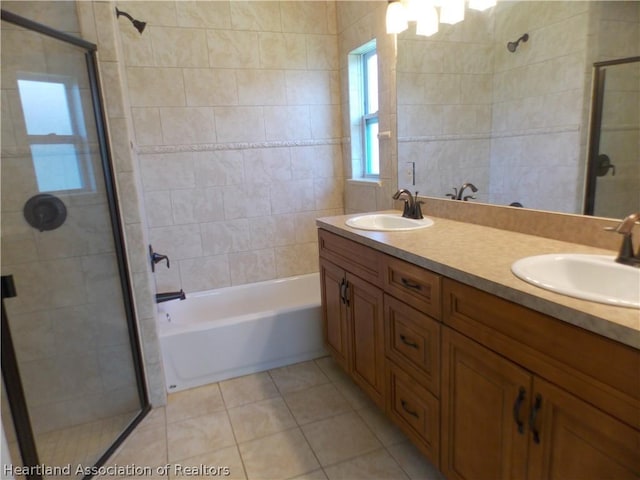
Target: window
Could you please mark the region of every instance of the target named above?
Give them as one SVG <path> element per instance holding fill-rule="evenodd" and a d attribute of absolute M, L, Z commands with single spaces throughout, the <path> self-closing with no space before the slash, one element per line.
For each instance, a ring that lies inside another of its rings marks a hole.
<path fill-rule="evenodd" d="M 365 141 L 365 167 L 364 176 L 379 176 L 379 159 L 378 136 L 378 75 L 377 52 L 373 50 L 362 55 L 363 69 L 363 80 L 364 102 L 363 123 L 365 131 L 364 137 Z"/>
<path fill-rule="evenodd" d="M 378 135 L 378 60 L 375 40 L 374 40 L 349 53 L 349 79 L 352 163 L 354 178 L 378 178 L 380 171 Z"/>
<path fill-rule="evenodd" d="M 17 82 L 35 174 L 40 192 L 94 190 L 92 170 L 86 145 L 86 137 L 79 90 L 75 84 L 65 77 L 22 74 Z"/>

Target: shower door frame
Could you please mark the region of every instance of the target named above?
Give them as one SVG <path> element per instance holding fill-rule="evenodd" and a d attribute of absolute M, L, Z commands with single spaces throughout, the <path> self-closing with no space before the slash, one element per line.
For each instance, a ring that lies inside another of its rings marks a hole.
<path fill-rule="evenodd" d="M 113 167 L 106 126 L 106 117 L 103 108 L 97 57 L 97 46 L 90 42 L 7 11 L 0 8 L 0 19 L 38 33 L 76 46 L 85 50 L 85 56 L 101 162 L 103 171 L 107 200 L 125 312 L 140 406 L 140 411 L 97 461 L 95 467 L 103 465 L 151 409 L 144 373 L 142 354 L 134 307 L 133 292 L 126 256 L 122 218 L 117 199 L 117 192 L 114 180 L 115 173 Z M 34 437 L 29 422 L 25 425 L 28 415 L 14 350 L 10 335 L 4 336 L 6 318 L 3 300 L 2 304 L 3 344 L 2 373 L 5 383 L 14 424 L 24 466 L 39 466 L 39 461 Z M 26 475 L 26 479 L 41 479 L 41 474 Z M 19 393 L 12 399 L 8 392 L 13 389 Z M 26 418 L 15 418 L 26 414 Z M 90 474 L 83 478 L 91 478 Z M 17 404 L 20 400 L 25 403 Z M 5 344 L 8 348 L 5 353 Z"/>
<path fill-rule="evenodd" d="M 606 71 L 603 67 L 606 67 L 631 63 L 640 62 L 640 56 L 634 56 L 623 58 L 597 62 L 593 63 L 592 86 L 592 97 L 590 113 L 588 146 L 587 161 L 587 169 L 585 180 L 583 210 L 583 215 L 594 215 L 595 210 L 596 198 L 598 159 L 600 144 L 600 140 L 604 102 Z"/>

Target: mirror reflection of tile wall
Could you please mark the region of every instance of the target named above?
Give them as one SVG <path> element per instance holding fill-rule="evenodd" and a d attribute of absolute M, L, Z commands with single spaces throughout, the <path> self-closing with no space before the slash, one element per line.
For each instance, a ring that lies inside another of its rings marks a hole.
<path fill-rule="evenodd" d="M 468 180 L 478 186 L 477 201 L 501 205 L 519 202 L 528 208 L 573 213 L 582 212 L 592 63 L 607 58 L 639 54 L 638 2 L 607 2 L 606 6 L 593 2 L 531 2 L 499 2 L 495 8 L 485 12 L 468 11 L 465 21 L 442 30 L 432 37 L 418 37 L 410 30 L 398 36 L 397 94 L 398 100 L 398 174 L 400 179 L 406 162 L 416 162 L 416 189 L 426 196 L 442 197 Z M 507 50 L 506 44 L 519 38 L 524 33 L 529 33 L 529 40 L 512 53 Z M 620 50 L 621 44 L 633 51 Z"/>

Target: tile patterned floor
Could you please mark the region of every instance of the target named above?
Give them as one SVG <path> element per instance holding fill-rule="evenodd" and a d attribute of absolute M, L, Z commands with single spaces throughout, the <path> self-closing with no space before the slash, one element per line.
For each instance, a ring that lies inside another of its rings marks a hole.
<path fill-rule="evenodd" d="M 310 479 L 351 480 L 366 479 L 439 480 L 443 477 L 409 442 L 406 438 L 351 381 L 328 356 L 314 361 L 306 362 L 171 394 L 166 407 L 154 409 L 143 421 L 114 455 L 108 465 L 125 465 L 150 466 L 154 478 L 170 480 L 184 478 L 222 478 L 258 480 Z"/>

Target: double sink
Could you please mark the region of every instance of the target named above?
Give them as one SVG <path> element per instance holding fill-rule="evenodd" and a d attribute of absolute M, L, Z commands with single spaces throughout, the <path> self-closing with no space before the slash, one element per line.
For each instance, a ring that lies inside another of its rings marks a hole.
<path fill-rule="evenodd" d="M 511 269 L 514 275 L 524 281 L 541 288 L 557 293 L 589 301 L 630 308 L 640 308 L 640 268 L 615 263 L 615 256 L 566 253 L 568 254 L 549 254 L 526 257 L 518 260 L 512 264 Z M 403 217 L 398 213 L 374 213 L 348 218 L 346 225 L 353 228 L 371 231 L 398 232 L 413 231 L 433 226 L 433 220 L 426 218 L 418 220 Z"/>

